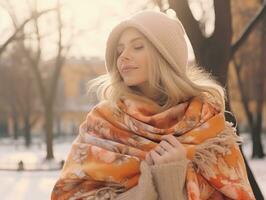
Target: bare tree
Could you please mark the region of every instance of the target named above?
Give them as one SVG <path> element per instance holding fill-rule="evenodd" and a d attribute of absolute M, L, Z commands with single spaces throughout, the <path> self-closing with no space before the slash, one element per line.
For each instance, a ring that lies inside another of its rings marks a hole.
<path fill-rule="evenodd" d="M 214 31 L 210 36 L 206 37 L 201 28 L 200 22 L 195 19 L 191 10 L 189 4 L 188 0 L 168 0 L 169 7 L 175 11 L 177 16 L 181 21 L 184 26 L 193 48 L 196 59 L 199 65 L 204 67 L 208 71 L 212 73 L 218 80 L 222 85 L 226 87 L 227 83 L 228 66 L 231 59 L 240 47 L 247 39 L 249 35 L 266 13 L 266 1 L 264 0 L 261 7 L 257 13 L 245 28 L 240 36 L 234 44 L 232 41 L 232 20 L 231 7 L 230 0 L 213 0 L 213 8 L 215 15 Z M 255 194 L 257 199 L 263 199 L 263 196 L 254 178 L 246 160 L 245 161 L 247 166 L 249 178 Z M 226 108 L 230 110 L 229 101 Z M 158 0 L 154 1 L 159 5 Z"/>
<path fill-rule="evenodd" d="M 0 57 L 1 55 L 12 42 L 18 39 L 17 36 L 24 28 L 24 27 L 34 19 L 39 18 L 39 17 L 52 11 L 54 11 L 54 9 L 46 9 L 48 10 L 44 10 L 40 12 L 32 13 L 32 14 L 29 18 L 25 19 L 22 23 L 16 26 L 16 28 L 11 36 L 9 36 L 9 38 L 4 42 L 0 46 Z"/>
<path fill-rule="evenodd" d="M 39 29 L 38 19 L 36 18 L 34 19 L 35 33 L 37 37 L 37 50 L 36 54 L 33 58 L 25 48 L 26 56 L 30 63 L 31 69 L 32 69 L 36 79 L 40 94 L 42 105 L 43 103 L 45 118 L 46 140 L 47 157 L 45 158 L 50 159 L 54 158 L 53 151 L 53 143 L 52 145 L 53 137 L 53 128 L 54 112 L 53 112 L 57 86 L 58 81 L 61 69 L 63 65 L 65 60 L 65 56 L 71 46 L 63 46 L 62 37 L 62 31 L 63 27 L 59 1 L 57 1 L 56 11 L 57 31 L 57 51 L 55 60 L 53 70 L 50 74 L 49 80 L 47 86 L 45 86 L 45 82 L 39 69 L 41 60 L 42 49 L 41 46 L 41 37 Z M 35 1 L 35 7 L 32 13 L 36 12 L 37 8 L 37 1 Z"/>
<path fill-rule="evenodd" d="M 171 9 L 175 10 L 178 17 L 182 22 L 189 38 L 191 42 L 195 55 L 196 59 L 200 66 L 204 67 L 209 71 L 213 73 L 218 79 L 221 84 L 225 86 L 227 81 L 227 75 L 229 62 L 231 58 L 239 48 L 246 40 L 248 36 L 253 29 L 266 13 L 266 5 L 265 1 L 258 12 L 246 27 L 241 35 L 236 41 L 235 43 L 232 43 L 232 18 L 231 13 L 230 0 L 221 1 L 219 0 L 214 0 L 215 22 L 214 27 L 215 27 L 214 31 L 210 37 L 206 37 L 202 32 L 200 28 L 199 23 L 193 16 L 191 11 L 187 0 L 169 0 L 169 4 Z"/>
<path fill-rule="evenodd" d="M 28 62 L 30 68 L 35 78 L 37 85 L 41 102 L 44 109 L 45 127 L 44 125 L 46 136 L 46 147 L 47 153 L 46 158 L 51 159 L 54 157 L 53 152 L 53 131 L 54 109 L 54 105 L 56 94 L 58 81 L 61 70 L 65 60 L 65 56 L 69 50 L 70 46 L 70 42 L 63 44 L 63 26 L 61 14 L 61 6 L 58 0 L 57 0 L 54 14 L 55 20 L 57 27 L 55 31 L 57 39 L 57 48 L 55 58 L 49 65 L 54 67 L 48 67 L 44 70 L 41 68 L 45 68 L 42 59 L 43 50 L 42 45 L 43 36 L 40 31 L 40 27 L 39 18 L 33 13 L 39 13 L 38 9 L 38 1 L 34 0 L 32 5 L 29 5 L 30 12 L 33 17 L 31 21 L 33 22 L 34 32 L 30 34 L 32 34 L 36 40 L 32 39 L 36 44 L 35 49 L 25 45 L 25 35 L 20 35 L 23 39 L 21 43 L 21 47 Z M 10 17 L 12 18 L 14 26 L 18 28 L 16 24 L 17 18 L 16 13 L 10 11 Z"/>
<path fill-rule="evenodd" d="M 266 47 L 265 49 L 266 39 L 266 16 L 264 16 L 263 20 L 260 27 L 257 31 L 259 33 L 254 36 L 260 41 L 257 42 L 258 46 L 260 43 L 260 48 L 259 48 L 253 44 L 253 48 L 246 50 L 247 51 L 242 50 L 237 54 L 241 54 L 235 56 L 233 60 L 237 76 L 238 86 L 240 90 L 241 96 L 242 101 L 245 113 L 246 114 L 250 129 L 253 142 L 252 157 L 255 158 L 263 158 L 265 155 L 263 149 L 261 138 L 262 131 L 262 127 L 263 107 L 265 99 L 265 78 L 266 74 L 265 65 Z M 248 64 L 249 66 L 246 65 L 246 59 L 251 57 L 253 57 L 249 55 L 256 52 L 256 51 L 260 51 L 259 59 L 253 59 L 252 64 Z M 249 105 L 253 99 L 256 103 L 256 110 L 252 111 Z M 248 82 L 252 87 L 251 91 L 244 88 L 250 88 L 246 86 Z M 241 76 L 241 72 L 247 69 L 245 74 Z M 252 73 L 251 70 L 251 65 L 252 67 Z"/>
<path fill-rule="evenodd" d="M 3 58 L 1 64 L 1 75 L 0 73 L 1 81 L 1 98 L 5 103 L 8 107 L 9 112 L 13 122 L 13 126 L 14 138 L 17 139 L 18 137 L 19 126 L 18 125 L 19 117 L 23 122 L 23 131 L 25 139 L 25 144 L 28 148 L 31 143 L 31 130 L 33 126 L 37 121 L 38 117 L 36 110 L 37 106 L 36 105 L 37 98 L 36 97 L 36 89 L 32 83 L 33 78 L 22 56 L 19 48 L 15 47 L 16 46 L 14 43 L 12 51 L 8 53 L 7 57 Z"/>
<path fill-rule="evenodd" d="M 0 107 L 1 109 L 0 113 L 9 113 L 12 119 L 12 127 L 14 135 L 13 135 L 15 140 L 17 140 L 19 135 L 19 127 L 18 123 L 19 119 L 18 118 L 19 112 L 18 105 L 16 102 L 17 98 L 16 93 L 12 92 L 14 88 L 12 86 L 15 84 L 9 84 L 13 81 L 12 80 L 7 72 L 7 70 L 5 66 L 3 66 L 3 62 L 2 60 L 0 67 Z M 7 87 L 10 86 L 12 87 Z"/>

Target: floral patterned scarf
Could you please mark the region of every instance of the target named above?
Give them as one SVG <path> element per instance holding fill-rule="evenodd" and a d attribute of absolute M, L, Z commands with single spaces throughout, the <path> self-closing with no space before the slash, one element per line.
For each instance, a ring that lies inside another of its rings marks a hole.
<path fill-rule="evenodd" d="M 226 122 L 224 118 L 224 114 L 211 104 L 196 97 L 188 100 L 186 106 L 179 104 L 161 112 L 160 106 L 147 98 L 136 96 L 120 98 L 117 104 L 116 108 L 106 101 L 101 102 L 91 110 L 88 114 L 85 122 L 81 124 L 78 136 L 73 144 L 60 176 L 54 187 L 52 194 L 52 200 L 78 199 L 93 199 L 102 192 L 106 188 L 112 188 L 116 193 L 123 192 L 137 185 L 140 174 L 140 162 L 145 159 L 146 154 L 152 149 L 161 141 L 161 137 L 166 134 L 173 134 L 184 145 L 187 150 L 187 158 L 192 161 L 188 164 L 186 179 L 186 187 L 187 195 L 189 200 L 209 199 L 255 199 L 249 184 L 243 159 L 238 147 L 239 139 L 230 123 Z"/>

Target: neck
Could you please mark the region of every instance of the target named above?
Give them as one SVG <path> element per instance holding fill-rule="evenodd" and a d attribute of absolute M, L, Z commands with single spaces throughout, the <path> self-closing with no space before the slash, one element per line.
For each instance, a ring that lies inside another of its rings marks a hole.
<path fill-rule="evenodd" d="M 146 82 L 141 84 L 140 84 L 136 86 L 135 85 L 136 90 L 142 94 L 142 95 L 147 97 L 147 98 L 151 99 L 156 102 L 160 105 L 162 104 L 161 100 L 162 96 L 162 93 L 159 91 L 153 88 Z"/>

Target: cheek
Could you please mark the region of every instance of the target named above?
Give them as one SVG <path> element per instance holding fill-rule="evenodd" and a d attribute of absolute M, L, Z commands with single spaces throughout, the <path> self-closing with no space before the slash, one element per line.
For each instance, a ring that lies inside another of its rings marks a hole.
<path fill-rule="evenodd" d="M 140 67 L 139 72 L 141 72 L 140 76 L 142 76 L 142 77 L 146 75 L 148 72 L 149 60 L 147 54 L 147 52 L 143 51 L 143 52 L 136 55 L 135 60 L 136 64 Z"/>
<path fill-rule="evenodd" d="M 148 55 L 147 57 L 146 53 L 144 53 L 140 55 L 139 56 L 138 60 L 143 67 L 147 67 L 148 65 Z"/>

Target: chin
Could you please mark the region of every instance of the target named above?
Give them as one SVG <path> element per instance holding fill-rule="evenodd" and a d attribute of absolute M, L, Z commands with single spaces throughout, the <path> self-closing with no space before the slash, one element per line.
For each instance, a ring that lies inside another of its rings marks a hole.
<path fill-rule="evenodd" d="M 126 80 L 128 81 L 124 81 L 125 85 L 129 86 L 127 87 L 131 86 L 135 86 L 139 84 L 138 82 L 130 80 Z"/>
<path fill-rule="evenodd" d="M 136 80 L 128 79 L 129 80 L 124 80 L 125 85 L 127 85 L 129 87 L 138 86 L 145 82 L 145 81 L 140 80 Z"/>
<path fill-rule="evenodd" d="M 135 83 L 129 83 L 125 82 L 126 86 L 131 87 L 138 85 Z"/>

